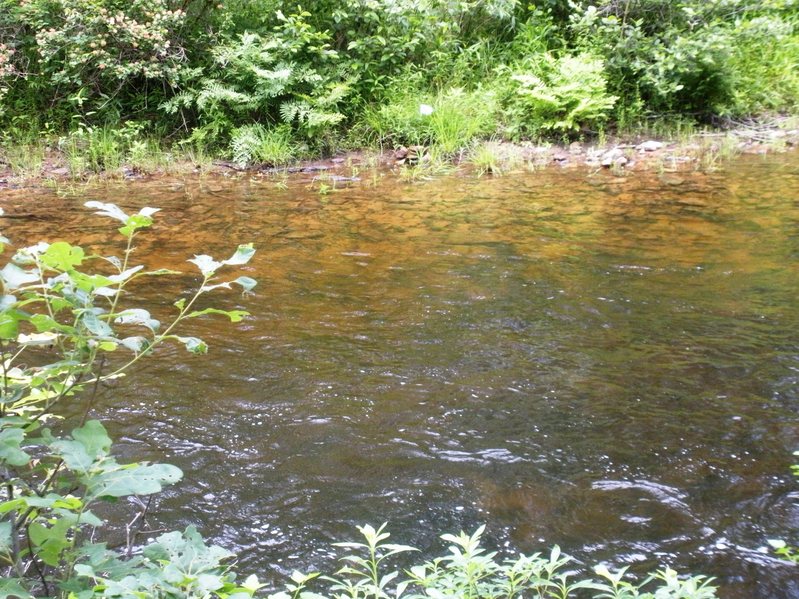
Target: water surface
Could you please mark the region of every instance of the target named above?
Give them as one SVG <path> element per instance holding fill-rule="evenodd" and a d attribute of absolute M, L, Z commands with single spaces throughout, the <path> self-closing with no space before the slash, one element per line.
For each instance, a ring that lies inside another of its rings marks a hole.
<path fill-rule="evenodd" d="M 799 445 L 799 155 L 742 158 L 714 174 L 639 174 L 623 180 L 604 173 L 549 171 L 497 178 L 458 175 L 410 185 L 389 176 L 322 195 L 310 180 L 290 180 L 286 190 L 268 180 L 208 178 L 95 185 L 84 191 L 4 192 L 8 234 L 19 243 L 61 238 L 107 251 L 120 245 L 107 221 L 81 208 L 84 199 L 110 200 L 134 211 L 145 205 L 162 207 L 155 229 L 143 235 L 137 258 L 154 267 L 182 268 L 186 276 L 138 290 L 140 299 L 167 315 L 172 300 L 198 281 L 184 259 L 198 252 L 225 258 L 239 242 L 253 241 L 260 252 L 244 272 L 261 283 L 249 298 L 223 291 L 216 305 L 249 309 L 253 316 L 238 328 L 217 320 L 193 323 L 191 331 L 212 345 L 206 357 L 187 357 L 176 349 L 163 350 L 131 378 L 106 392 L 95 412 L 109 421 L 126 457 L 174 462 L 185 471 L 185 480 L 160 499 L 150 525 L 174 528 L 196 523 L 212 539 L 240 553 L 240 569 L 274 580 L 287 570 L 334 567 L 329 543 L 353 536 L 355 524 L 389 522 L 397 541 L 441 552 L 437 534 L 488 524 L 488 543 L 530 552 L 558 543 L 585 566 L 603 562 L 644 572 L 658 564 L 718 576 L 723 598 L 799 597 L 799 570 L 771 558 L 765 550 L 767 538 L 799 539 L 799 483 L 788 474 L 793 452 Z"/>

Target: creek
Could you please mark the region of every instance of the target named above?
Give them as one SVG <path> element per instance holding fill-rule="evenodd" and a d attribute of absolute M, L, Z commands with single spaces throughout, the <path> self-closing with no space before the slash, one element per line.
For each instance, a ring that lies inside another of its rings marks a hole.
<path fill-rule="evenodd" d="M 10 218 L 3 232 L 17 244 L 62 239 L 104 251 L 121 249 L 109 223 L 81 206 L 86 199 L 110 201 L 135 211 L 144 205 L 162 208 L 153 229 L 142 234 L 137 258 L 151 266 L 183 269 L 186 276 L 138 288 L 136 300 L 165 312 L 197 280 L 185 259 L 204 252 L 223 259 L 240 243 L 253 241 L 259 252 L 243 273 L 260 281 L 253 295 L 220 294 L 216 306 L 253 313 L 241 326 L 215 319 L 194 321 L 191 331 L 211 346 L 208 356 L 189 356 L 177 348 L 163 349 L 131 376 L 102 393 L 94 415 L 108 423 L 124 457 L 172 462 L 184 470 L 186 478 L 159 499 L 150 518 L 151 527 L 177 528 L 196 523 L 205 535 L 240 554 L 238 569 L 273 582 L 289 571 L 335 568 L 331 542 L 355 538 L 354 524 L 389 522 L 393 540 L 441 554 L 440 534 L 487 524 L 487 545 L 533 553 L 557 543 L 586 567 L 601 562 L 645 572 L 661 564 L 718 577 L 722 598 L 799 597 L 798 569 L 772 558 L 766 540 L 779 537 L 799 544 L 799 482 L 789 472 L 799 440 L 799 153 L 737 158 L 714 173 L 639 173 L 623 179 L 606 172 L 548 170 L 499 178 L 456 175 L 411 184 L 388 175 L 321 193 L 310 175 L 290 178 L 286 188 L 268 179 L 203 177 L 92 184 L 83 189 L 2 191 L 0 201 Z"/>

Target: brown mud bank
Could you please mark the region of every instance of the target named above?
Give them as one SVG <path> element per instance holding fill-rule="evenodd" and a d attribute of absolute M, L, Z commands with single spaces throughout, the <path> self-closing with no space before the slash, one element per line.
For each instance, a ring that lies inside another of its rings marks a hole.
<path fill-rule="evenodd" d="M 377 172 L 394 171 L 401 177 L 410 180 L 424 179 L 458 170 L 468 174 L 495 176 L 545 168 L 607 170 L 619 176 L 642 171 L 673 172 L 709 172 L 720 168 L 730 159 L 742 154 L 764 154 L 794 150 L 799 144 L 799 118 L 784 117 L 767 123 L 760 121 L 734 127 L 666 138 L 642 135 L 630 135 L 587 142 L 581 141 L 558 144 L 526 142 L 482 141 L 453 155 L 443 155 L 434 147 L 415 146 L 348 151 L 329 158 L 312 159 L 279 166 L 265 164 L 243 166 L 227 160 L 194 160 L 181 156 L 151 167 L 129 164 L 102 172 L 73 172 L 65 163 L 64 157 L 56 150 L 48 148 L 36 169 L 18 173 L 4 158 L 0 147 L 0 189 L 20 189 L 102 179 L 135 180 L 190 175 L 244 176 L 273 178 L 284 183 L 295 179 L 316 181 L 323 193 L 360 180 Z"/>

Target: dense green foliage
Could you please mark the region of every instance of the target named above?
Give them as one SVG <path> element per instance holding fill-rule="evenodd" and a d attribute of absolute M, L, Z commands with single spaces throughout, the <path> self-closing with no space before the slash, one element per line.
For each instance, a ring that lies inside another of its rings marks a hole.
<path fill-rule="evenodd" d="M 145 309 L 128 305 L 130 287 L 141 279 L 179 274 L 168 270 L 152 270 L 131 263 L 136 235 L 151 225 L 157 209 L 145 208 L 130 216 L 113 204 L 90 201 L 86 205 L 101 215 L 119 221 L 126 244 L 120 256 L 96 256 L 66 242 L 42 243 L 18 250 L 0 273 L 0 455 L 0 597 L 54 596 L 87 599 L 94 597 L 251 597 L 260 586 L 254 576 L 239 585 L 222 561 L 232 556 L 227 550 L 206 544 L 194 529 L 164 534 L 142 547 L 138 540 L 149 503 L 136 498 L 153 495 L 182 478 L 181 470 L 168 464 L 119 463 L 112 453 L 112 442 L 101 422 L 89 419 L 94 396 L 102 384 L 122 376 L 131 366 L 166 342 L 177 342 L 193 353 L 204 353 L 208 348 L 201 339 L 176 334 L 184 321 L 207 315 L 222 315 L 237 323 L 247 312 L 197 306 L 209 292 L 235 284 L 249 291 L 256 282 L 245 276 L 221 282 L 216 272 L 224 267 L 247 264 L 255 250 L 244 244 L 228 260 L 216 261 L 204 254 L 189 260 L 201 273 L 198 291 L 177 300 L 168 322 L 163 324 Z M 126 497 L 136 499 L 130 505 L 137 506 L 130 522 L 108 523 L 93 510 Z M 120 527 L 126 530 L 126 545 L 115 549 L 107 542 Z M 63 414 L 76 414 L 70 422 Z"/>
<path fill-rule="evenodd" d="M 332 576 L 321 576 L 317 573 L 305 574 L 295 571 L 285 591 L 270 595 L 268 599 L 390 599 L 404 597 L 408 599 L 522 599 L 566 599 L 579 597 L 601 599 L 712 599 L 717 596 L 709 578 L 700 576 L 681 578 L 670 568 L 655 573 L 639 584 L 630 581 L 625 568 L 613 574 L 605 565 L 594 568 L 595 578 L 577 576 L 569 568 L 572 559 L 562 554 L 556 545 L 548 555 L 520 555 L 515 558 L 500 559 L 496 552 L 487 553 L 480 543 L 483 526 L 473 534 L 442 535 L 442 539 L 450 543 L 447 554 L 424 563 L 412 566 L 402 573 L 387 566 L 386 560 L 398 554 L 417 550 L 412 547 L 384 542 L 391 536 L 384 531 L 385 525 L 376 530 L 369 525 L 359 528 L 364 542 L 347 542 L 336 544 L 347 551 L 340 559 L 345 564 Z M 317 577 L 326 584 L 321 592 L 311 590 Z"/>
<path fill-rule="evenodd" d="M 445 154 L 466 148 L 476 139 L 510 139 L 588 135 L 615 127 L 634 127 L 663 114 L 696 121 L 796 110 L 799 96 L 799 5 L 796 0 L 595 0 L 544 0 L 533 4 L 516 0 L 322 0 L 302 5 L 294 0 L 230 0 L 0 0 L 0 118 L 7 140 L 42 136 L 80 150 L 70 132 L 126 127 L 139 135 L 121 148 L 120 158 L 128 160 L 132 142 L 142 151 L 151 138 L 175 141 L 243 161 L 280 163 L 303 155 L 368 144 L 439 144 Z M 419 112 L 422 105 L 433 106 L 432 113 Z"/>

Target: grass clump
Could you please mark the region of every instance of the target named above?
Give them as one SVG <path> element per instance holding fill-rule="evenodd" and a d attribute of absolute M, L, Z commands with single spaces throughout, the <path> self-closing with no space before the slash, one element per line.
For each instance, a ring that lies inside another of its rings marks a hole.
<path fill-rule="evenodd" d="M 525 162 L 522 150 L 517 146 L 502 143 L 495 141 L 486 141 L 478 144 L 470 150 L 467 157 L 469 162 L 474 165 L 477 170 L 478 176 L 482 176 L 486 174 L 500 175 L 518 168 Z"/>
<path fill-rule="evenodd" d="M 418 83 L 409 87 L 404 87 L 398 84 L 387 93 L 385 102 L 366 110 L 359 125 L 364 132 L 364 138 L 391 147 L 406 145 L 436 146 L 442 154 L 453 155 L 467 148 L 475 139 L 490 135 L 498 129 L 500 109 L 499 99 L 493 90 L 482 88 L 470 90 L 458 87 L 452 87 L 440 90 L 428 90 Z"/>
<path fill-rule="evenodd" d="M 300 152 L 300 148 L 292 136 L 291 129 L 287 126 L 282 126 L 267 128 L 260 124 L 253 124 L 241 127 L 235 130 L 231 136 L 230 151 L 233 160 L 240 166 L 244 167 L 254 164 L 263 164 L 271 166 L 280 166 L 285 165 L 296 159 Z"/>

